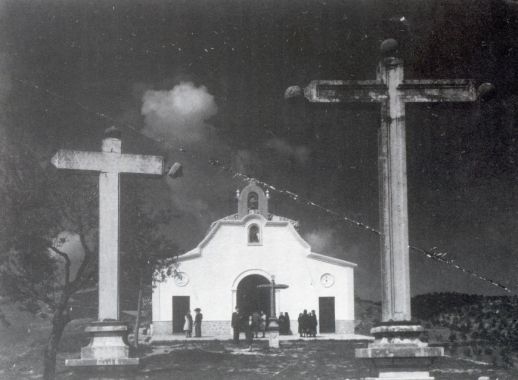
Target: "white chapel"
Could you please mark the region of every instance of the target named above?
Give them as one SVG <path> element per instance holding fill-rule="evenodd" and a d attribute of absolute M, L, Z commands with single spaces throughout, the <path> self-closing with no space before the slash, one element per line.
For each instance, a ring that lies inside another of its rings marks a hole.
<path fill-rule="evenodd" d="M 296 335 L 298 330 L 297 317 L 304 310 L 315 310 L 318 320 L 318 333 L 354 334 L 354 263 L 313 252 L 310 245 L 297 232 L 297 222 L 284 217 L 271 214 L 268 208 L 268 195 L 253 181 L 238 194 L 238 212 L 214 222 L 203 240 L 195 248 L 179 257 L 176 266 L 179 274 L 157 284 L 152 294 L 152 335 L 159 336 L 182 333 L 186 311 L 201 308 L 203 313 L 202 334 L 206 336 L 219 336 L 231 333 L 230 318 L 236 306 L 245 314 L 263 310 L 268 316 L 270 312 L 270 291 L 257 285 L 268 284 L 274 278 L 275 283 L 288 285 L 287 289 L 276 289 L 276 314 L 289 313 L 291 330 Z"/>

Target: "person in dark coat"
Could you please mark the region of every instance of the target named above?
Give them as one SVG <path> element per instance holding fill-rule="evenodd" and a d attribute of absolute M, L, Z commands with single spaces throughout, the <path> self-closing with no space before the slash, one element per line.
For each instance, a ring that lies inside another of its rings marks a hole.
<path fill-rule="evenodd" d="M 307 337 L 309 334 L 309 316 L 306 309 L 304 309 L 302 317 L 302 323 L 303 337 Z"/>
<path fill-rule="evenodd" d="M 288 313 L 289 312 L 285 312 L 285 319 L 286 329 L 286 333 L 287 335 L 291 335 L 291 332 L 290 327 L 291 329 L 290 322 L 290 317 Z"/>
<path fill-rule="evenodd" d="M 286 326 L 285 322 L 285 317 L 283 312 L 282 311 L 279 315 L 278 321 L 279 329 L 279 334 L 281 335 L 285 335 L 286 331 L 285 326 Z"/>
<path fill-rule="evenodd" d="M 303 337 L 303 331 L 304 333 L 303 326 L 303 314 L 301 313 L 299 313 L 298 322 L 298 332 L 300 337 Z"/>
<path fill-rule="evenodd" d="M 195 337 L 201 337 L 201 327 L 203 316 L 200 308 L 196 308 L 195 310 L 194 327 L 195 333 Z"/>
<path fill-rule="evenodd" d="M 245 334 L 246 340 L 250 350 L 252 349 L 252 344 L 254 335 L 253 332 L 253 318 L 251 314 L 243 319 L 243 328 L 245 332 Z"/>
<path fill-rule="evenodd" d="M 237 306 L 234 313 L 233 311 L 231 322 L 231 326 L 233 330 L 233 340 L 235 344 L 239 343 L 240 328 L 241 322 L 241 316 L 239 313 L 239 309 Z"/>
<path fill-rule="evenodd" d="M 310 324 L 309 322 L 310 328 L 310 334 L 312 337 L 316 337 L 317 325 L 318 324 L 316 315 L 315 310 L 312 310 L 310 316 L 309 314 L 309 318 Z"/>

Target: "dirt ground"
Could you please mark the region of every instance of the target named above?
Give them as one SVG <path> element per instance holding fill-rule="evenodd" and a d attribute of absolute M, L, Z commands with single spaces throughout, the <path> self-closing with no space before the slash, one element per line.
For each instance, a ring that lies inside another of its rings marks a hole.
<path fill-rule="evenodd" d="M 57 362 L 57 380 L 107 379 L 150 380 L 175 379 L 200 379 L 205 380 L 226 379 L 357 379 L 369 375 L 369 366 L 354 358 L 354 349 L 367 343 L 327 340 L 311 341 L 295 340 L 281 342 L 281 348 L 277 350 L 268 349 L 266 340 L 253 342 L 252 350 L 243 342 L 237 347 L 230 341 L 217 341 L 179 342 L 161 346 L 145 346 L 140 356 L 142 364 L 140 368 L 129 373 L 86 373 L 74 372 L 63 366 L 66 358 L 79 358 L 80 348 L 88 343 L 84 333 L 84 327 L 88 320 L 75 320 L 68 326 L 63 337 Z M 48 336 L 48 321 L 24 320 L 22 314 L 15 325 L 0 330 L 0 380 L 42 379 L 41 369 L 42 349 Z M 456 358 L 447 357 L 439 360 L 432 365 L 431 371 L 437 380 L 475 380 L 482 376 L 487 376 L 492 380 L 518 380 L 518 370 L 498 367 L 485 363 Z"/>
<path fill-rule="evenodd" d="M 296 341 L 282 342 L 280 349 L 276 350 L 267 348 L 267 341 L 254 343 L 251 350 L 243 342 L 239 347 L 228 341 L 183 342 L 167 346 L 148 347 L 142 362 L 141 368 L 130 373 L 114 375 L 102 378 L 112 378 L 137 380 L 144 379 L 162 380 L 169 379 L 329 379 L 358 379 L 372 374 L 367 364 L 354 359 L 354 349 L 362 344 L 340 341 Z M 518 378 L 518 371 L 495 368 L 487 364 L 445 357 L 433 364 L 431 371 L 437 380 L 474 380 L 481 376 L 488 376 L 492 380 L 509 380 Z M 61 364 L 59 368 L 58 379 L 93 379 L 100 378 L 93 372 L 80 373 L 69 371 Z M 60 357 L 60 363 L 64 362 L 64 357 Z"/>

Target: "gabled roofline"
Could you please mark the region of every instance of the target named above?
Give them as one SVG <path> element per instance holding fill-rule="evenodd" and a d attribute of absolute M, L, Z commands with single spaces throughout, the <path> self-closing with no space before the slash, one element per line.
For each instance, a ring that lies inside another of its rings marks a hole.
<path fill-rule="evenodd" d="M 327 263 L 346 267 L 356 268 L 358 264 L 341 259 L 316 253 L 314 252 L 310 252 L 307 256 L 308 258 Z"/>
<path fill-rule="evenodd" d="M 263 222 L 265 226 L 287 226 L 289 230 L 293 233 L 297 241 L 309 252 L 306 257 L 315 260 L 339 266 L 355 268 L 357 264 L 348 261 L 317 253 L 311 251 L 311 247 L 301 236 L 292 224 L 288 221 L 268 221 L 263 215 L 256 213 L 258 214 L 249 214 L 241 219 L 233 220 L 221 219 L 213 223 L 209 231 L 202 241 L 193 249 L 178 257 L 178 262 L 195 259 L 202 256 L 201 251 L 215 234 L 222 225 L 244 226 L 250 219 L 259 219 Z"/>

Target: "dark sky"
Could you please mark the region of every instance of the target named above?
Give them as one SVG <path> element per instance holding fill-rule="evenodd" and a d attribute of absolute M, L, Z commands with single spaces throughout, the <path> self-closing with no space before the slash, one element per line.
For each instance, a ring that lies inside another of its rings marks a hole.
<path fill-rule="evenodd" d="M 378 222 L 377 135 L 380 114 L 376 105 L 311 105 L 301 101 L 285 102 L 283 91 L 292 84 L 305 85 L 314 79 L 374 79 L 380 42 L 389 37 L 398 38 L 407 78 L 473 78 L 477 83 L 494 82 L 497 96 L 482 103 L 407 105 L 407 130 L 410 243 L 426 249 L 437 247 L 461 265 L 518 290 L 515 272 L 518 268 L 518 221 L 516 124 L 518 116 L 518 7 L 511 1 L 158 1 L 10 1 L 0 3 L 0 76 L 1 126 L 8 143 L 46 163 L 58 148 L 98 149 L 103 130 L 115 123 L 124 129 L 123 148 L 127 152 L 165 155 L 169 162 L 182 161 L 186 175 L 180 180 L 147 181 L 150 203 L 157 207 L 173 207 L 176 217 L 170 232 L 182 249 L 192 249 L 203 237 L 212 221 L 235 212 L 234 190 L 245 185 L 223 167 L 258 178 L 277 187 L 290 190 L 339 213 L 376 227 Z M 362 297 L 379 299 L 379 239 L 313 207 L 272 192 L 271 211 L 301 221 L 300 233 L 319 251 L 358 263 L 355 292 Z M 411 259 L 413 293 L 445 290 L 499 295 L 500 289 L 412 252 Z M 141 113 L 146 90 L 169 91 L 175 89 L 203 102 L 187 115 L 161 117 Z"/>

